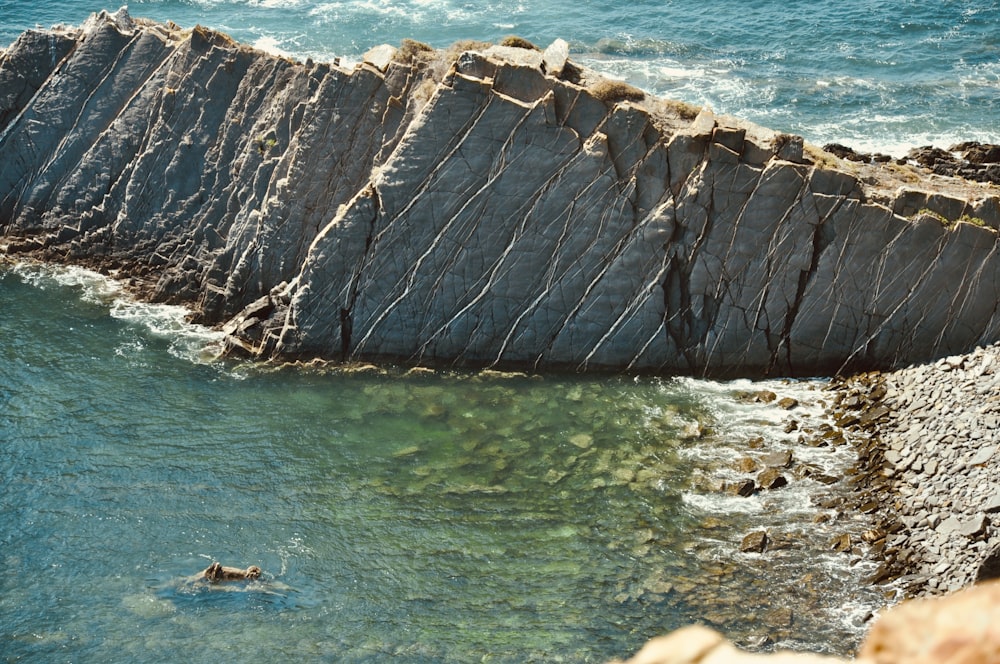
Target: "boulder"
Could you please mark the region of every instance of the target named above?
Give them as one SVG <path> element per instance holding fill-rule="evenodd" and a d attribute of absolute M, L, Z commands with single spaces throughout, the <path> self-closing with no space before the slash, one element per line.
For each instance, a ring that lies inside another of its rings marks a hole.
<path fill-rule="evenodd" d="M 859 660 L 868 659 L 876 664 L 966 664 L 1000 662 L 1000 584 L 994 582 L 974 586 L 945 598 L 927 598 L 906 602 L 890 610 L 876 622 L 859 651 Z"/>
<path fill-rule="evenodd" d="M 793 458 L 793 453 L 789 450 L 785 450 L 768 453 L 762 456 L 760 460 L 765 466 L 777 468 L 787 468 L 791 466 Z"/>
<path fill-rule="evenodd" d="M 545 71 L 549 75 L 559 78 L 565 67 L 569 57 L 569 45 L 564 39 L 557 39 L 544 50 L 542 63 Z"/>
<path fill-rule="evenodd" d="M 382 71 L 386 70 L 397 52 L 397 48 L 387 44 L 383 44 L 372 48 L 365 52 L 362 59 L 365 63 L 369 64 Z"/>
<path fill-rule="evenodd" d="M 748 497 L 754 494 L 757 490 L 757 486 L 753 480 L 748 479 L 746 480 L 742 480 L 726 485 L 726 489 L 729 493 L 743 497 Z"/>
<path fill-rule="evenodd" d="M 779 400 L 778 400 L 776 405 L 781 408 L 787 410 L 791 410 L 797 407 L 799 404 L 798 400 L 790 397 L 785 397 Z"/>

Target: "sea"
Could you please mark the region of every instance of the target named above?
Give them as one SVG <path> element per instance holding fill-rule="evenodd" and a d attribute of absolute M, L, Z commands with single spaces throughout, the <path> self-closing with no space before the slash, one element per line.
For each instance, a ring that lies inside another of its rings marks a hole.
<path fill-rule="evenodd" d="M 847 474 L 854 458 L 849 445 L 812 446 L 831 401 L 825 379 L 717 382 L 680 376 L 536 375 L 378 368 L 275 367 L 219 358 L 220 332 L 191 324 L 183 308 L 136 302 L 114 281 L 86 270 L 10 261 L 0 264 L 0 649 L 5 662 L 275 662 L 602 662 L 631 655 L 648 639 L 690 623 L 704 623 L 751 650 L 783 648 L 849 655 L 886 601 L 884 590 L 865 583 L 873 568 L 860 545 L 841 553 L 830 544 L 865 523 L 832 507 L 850 492 L 849 481 L 817 482 Z M 655 94 L 700 104 L 823 144 L 829 142 L 898 155 L 917 145 L 1000 141 L 1000 3 L 993 1 L 650 0 L 633 2 L 407 0 L 148 0 L 129 4 L 131 15 L 215 28 L 256 47 L 300 59 L 357 61 L 370 46 L 411 38 L 440 48 L 462 39 L 496 41 L 514 34 L 541 46 L 563 37 L 575 60 Z M 82 23 L 92 11 L 118 9 L 88 0 L 0 0 L 0 44 L 10 44 L 23 29 Z M 741 498 L 723 489 L 746 475 L 750 458 L 790 450 L 789 486 Z M 196 578 L 212 561 L 264 569 L 261 581 L 211 586 Z M 763 529 L 771 542 L 764 554 L 740 552 L 744 536 Z M 758 397 L 767 393 L 796 400 L 790 410 Z"/>

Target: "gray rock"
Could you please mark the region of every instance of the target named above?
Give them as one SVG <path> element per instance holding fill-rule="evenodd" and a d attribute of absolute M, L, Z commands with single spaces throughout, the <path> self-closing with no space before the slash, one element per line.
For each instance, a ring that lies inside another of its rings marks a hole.
<path fill-rule="evenodd" d="M 995 454 L 998 448 L 996 445 L 989 445 L 979 450 L 969 461 L 969 465 L 976 466 L 986 464 Z"/>
<path fill-rule="evenodd" d="M 569 45 L 565 40 L 557 39 L 545 49 L 543 56 L 543 64 L 546 73 L 557 78 L 561 75 L 569 57 Z"/>
<path fill-rule="evenodd" d="M 983 504 L 982 509 L 987 513 L 991 513 L 1000 512 L 1000 492 L 996 492 L 989 496 Z"/>
<path fill-rule="evenodd" d="M 935 529 L 937 533 L 945 535 L 959 534 L 962 529 L 962 523 L 956 516 L 949 516 L 942 520 Z"/>
<path fill-rule="evenodd" d="M 369 64 L 382 71 L 386 71 L 390 63 L 398 51 L 395 47 L 387 44 L 383 44 L 372 48 L 365 52 L 362 59 L 365 63 Z"/>
<path fill-rule="evenodd" d="M 988 517 L 984 514 L 978 514 L 970 519 L 962 522 L 958 530 L 959 534 L 963 535 L 970 538 L 983 534 L 989 523 Z"/>
<path fill-rule="evenodd" d="M 453 70 L 445 53 L 420 54 L 439 66 L 397 61 L 393 46 L 376 47 L 350 72 L 330 64 L 303 64 L 244 48 L 218 33 L 131 21 L 122 13 L 96 15 L 84 30 L 69 28 L 14 42 L 0 65 L 0 231 L 8 252 L 28 251 L 117 268 L 123 277 L 141 276 L 151 299 L 191 303 L 204 323 L 227 325 L 230 351 L 266 358 L 321 356 L 356 361 L 374 358 L 535 368 L 618 369 L 710 375 L 803 374 L 950 357 L 1000 335 L 1000 317 L 991 316 L 1000 291 L 997 280 L 965 278 L 970 264 L 982 275 L 1000 270 L 994 231 L 962 223 L 953 228 L 895 214 L 895 174 L 887 170 L 866 180 L 806 161 L 803 139 L 701 111 L 693 122 L 654 98 L 643 101 L 576 64 L 581 85 L 552 76 L 568 51 L 557 41 L 544 52 L 499 47 L 463 54 Z M 961 182 L 949 183 L 950 197 L 935 197 L 936 180 L 918 181 L 927 201 L 956 201 Z M 241 311 L 263 296 L 272 297 L 266 318 Z M 968 364 L 949 361 L 935 367 L 960 376 Z M 966 196 L 978 206 L 983 190 L 970 188 Z"/>

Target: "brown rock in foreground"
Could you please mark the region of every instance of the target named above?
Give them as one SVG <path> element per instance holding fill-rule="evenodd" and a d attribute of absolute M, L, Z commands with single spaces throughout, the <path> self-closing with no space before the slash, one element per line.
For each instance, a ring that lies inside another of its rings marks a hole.
<path fill-rule="evenodd" d="M 911 600 L 890 609 L 876 622 L 860 650 L 854 664 L 988 664 L 1000 662 L 1000 582 L 995 581 L 971 587 L 946 597 Z M 715 631 L 701 626 L 690 626 L 650 641 L 625 664 L 827 664 L 846 663 L 851 660 L 814 654 L 783 651 L 770 654 L 747 653 L 734 647 Z"/>
<path fill-rule="evenodd" d="M 973 586 L 950 596 L 939 598 L 926 598 L 908 601 L 888 611 L 875 625 L 860 650 L 860 655 L 875 664 L 984 664 L 1000 662 L 1000 581 Z"/>

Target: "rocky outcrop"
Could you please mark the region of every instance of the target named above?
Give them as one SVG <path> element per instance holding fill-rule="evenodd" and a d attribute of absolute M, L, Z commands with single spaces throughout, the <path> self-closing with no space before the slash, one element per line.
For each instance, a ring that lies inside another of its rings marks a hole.
<path fill-rule="evenodd" d="M 505 46 L 468 45 L 437 53 L 413 42 L 375 50 L 357 66 L 293 61 L 255 51 L 214 32 L 134 20 L 121 11 L 95 16 L 82 27 L 25 33 L 0 59 L 0 230 L 7 253 L 30 252 L 52 260 L 83 262 L 133 278 L 149 298 L 192 304 L 202 321 L 227 325 L 232 348 L 260 357 L 332 357 L 513 367 L 635 370 L 718 375 L 821 374 L 863 366 L 891 366 L 948 355 L 1000 339 L 997 189 L 925 174 L 917 166 L 847 162 L 789 136 L 647 96 L 631 87 L 606 81 L 570 61 L 561 41 L 543 51 Z"/>

